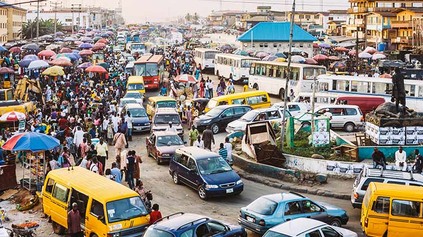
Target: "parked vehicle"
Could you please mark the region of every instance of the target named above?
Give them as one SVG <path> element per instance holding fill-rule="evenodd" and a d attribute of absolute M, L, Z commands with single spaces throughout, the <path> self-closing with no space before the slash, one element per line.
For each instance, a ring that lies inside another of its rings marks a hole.
<path fill-rule="evenodd" d="M 262 237 L 324 237 L 358 237 L 357 233 L 340 227 L 332 226 L 320 221 L 308 218 L 298 218 L 278 225 L 269 229 Z"/>
<path fill-rule="evenodd" d="M 195 118 L 193 122 L 194 126 L 200 131 L 204 131 L 208 125 L 214 134 L 216 134 L 227 126 L 231 122 L 239 118 L 252 109 L 249 105 L 225 105 L 223 106 L 219 106 L 214 108 L 205 114 Z"/>
<path fill-rule="evenodd" d="M 135 99 L 131 98 L 121 98 L 120 101 L 118 108 L 118 113 L 122 113 L 121 112 L 127 103 L 128 104 L 134 104 L 138 103 Z"/>
<path fill-rule="evenodd" d="M 183 133 L 184 131 L 182 125 L 181 119 L 179 115 L 176 111 L 175 109 L 169 108 L 158 108 L 153 118 L 152 123 L 152 131 L 166 131 L 170 126 L 169 124 L 171 123 L 173 128 L 175 128 L 179 136 L 183 139 Z"/>
<path fill-rule="evenodd" d="M 128 92 L 131 91 L 137 91 L 143 95 L 145 94 L 145 90 L 143 77 L 141 76 L 130 76 L 128 79 L 127 83 L 127 87 L 126 87 Z"/>
<path fill-rule="evenodd" d="M 161 131 L 157 132 L 153 132 L 147 139 L 146 137 L 146 142 L 147 154 L 155 159 L 159 165 L 160 164 L 165 161 L 169 162 L 172 156 L 173 156 L 176 149 L 184 147 L 184 143 L 177 133 L 169 131 Z"/>
<path fill-rule="evenodd" d="M 142 105 L 143 104 L 143 100 L 144 98 L 142 94 L 140 92 L 136 91 L 127 91 L 124 97 L 122 98 L 125 99 L 131 99 L 135 100 L 138 104 Z"/>
<path fill-rule="evenodd" d="M 406 186 L 402 185 L 371 182 L 364 197 L 362 206 L 360 224 L 361 222 L 362 229 L 366 236 L 372 237 L 376 237 L 384 236 L 388 237 L 395 236 L 423 236 L 422 213 L 422 205 L 423 189 L 420 187 Z"/>
<path fill-rule="evenodd" d="M 176 100 L 170 97 L 166 96 L 154 96 L 148 98 L 147 109 L 147 114 L 151 117 L 153 117 L 157 109 L 162 108 L 173 108 L 176 112 L 177 104 Z"/>
<path fill-rule="evenodd" d="M 311 109 L 309 104 L 302 102 L 288 102 L 287 105 L 287 110 L 289 111 L 290 115 L 296 118 L 298 118 Z M 272 107 L 276 107 L 279 108 L 283 110 L 284 104 L 284 102 L 277 102 L 279 103 L 275 103 Z"/>
<path fill-rule="evenodd" d="M 236 195 L 242 192 L 244 187 L 243 182 L 240 177 L 222 157 L 215 153 L 207 150 L 195 147 L 184 147 L 176 150 L 174 155 L 170 162 L 169 172 L 172 177 L 175 184 L 183 183 L 189 187 L 197 190 L 198 194 L 201 199 L 206 199 L 210 197 L 217 196 Z"/>
<path fill-rule="evenodd" d="M 85 236 L 113 236 L 132 237 L 134 233 L 139 233 L 143 232 L 149 222 L 149 215 L 138 193 L 121 184 L 99 175 L 87 169 L 78 166 L 71 169 L 64 168 L 52 170 L 48 173 L 42 190 L 43 206 L 42 210 L 47 217 L 52 223 L 54 232 L 58 234 L 64 234 L 68 226 L 67 217 L 73 203 L 77 203 L 80 214 Z M 112 226 L 119 226 L 119 228 L 109 228 Z"/>
<path fill-rule="evenodd" d="M 226 224 L 208 217 L 196 214 L 179 212 L 162 218 L 151 225 L 147 229 L 143 236 L 144 237 L 188 237 L 192 236 L 203 237 L 207 236 L 224 237 L 248 237 L 245 229 L 239 226 Z"/>
<path fill-rule="evenodd" d="M 252 122 L 263 121 L 267 121 L 272 122 L 276 121 L 281 122 L 283 117 L 283 108 L 271 107 L 272 108 L 262 109 L 258 109 L 252 110 L 248 112 L 240 118 L 236 120 L 229 123 L 226 128 L 226 132 L 230 133 L 238 131 L 242 131 L 245 132 L 246 125 Z M 286 111 L 285 119 L 286 118 L 291 117 L 290 111 Z"/>
<path fill-rule="evenodd" d="M 423 175 L 419 174 L 415 174 L 398 170 L 386 170 L 376 169 L 365 167 L 356 178 L 354 183 L 352 192 L 351 197 L 351 203 L 354 208 L 361 208 L 364 196 L 368 187 L 371 182 L 384 183 L 388 183 L 404 185 L 417 186 L 423 186 Z"/>
<path fill-rule="evenodd" d="M 345 210 L 329 204 L 319 202 L 315 202 L 308 198 L 298 193 L 291 192 L 289 193 L 280 193 L 262 196 L 257 199 L 247 206 L 242 208 L 238 220 L 239 223 L 246 228 L 254 232 L 261 234 L 265 233 L 267 230 L 279 224 L 295 219 L 303 217 L 320 220 L 333 226 L 339 226 L 347 224 L 349 218 Z"/>
<path fill-rule="evenodd" d="M 136 104 L 132 103 L 133 104 L 126 104 L 123 110 L 122 111 L 123 114 L 127 114 L 128 110 L 130 113 L 130 115 L 132 119 L 132 121 L 133 129 L 132 127 L 133 132 L 149 132 L 151 127 L 151 124 L 149 119 L 143 106 L 137 103 Z"/>
<path fill-rule="evenodd" d="M 209 101 L 204 111 L 207 112 L 214 108 L 218 106 L 225 105 L 239 104 L 242 105 L 250 105 L 253 109 L 262 108 L 266 108 L 270 107 L 271 103 L 269 95 L 266 91 L 248 91 L 250 92 L 245 92 L 226 95 L 214 97 Z"/>
<path fill-rule="evenodd" d="M 336 100 L 335 104 L 350 105 L 356 105 L 360 108 L 364 115 L 374 110 L 381 104 L 385 103 L 385 98 L 376 96 L 339 96 Z"/>

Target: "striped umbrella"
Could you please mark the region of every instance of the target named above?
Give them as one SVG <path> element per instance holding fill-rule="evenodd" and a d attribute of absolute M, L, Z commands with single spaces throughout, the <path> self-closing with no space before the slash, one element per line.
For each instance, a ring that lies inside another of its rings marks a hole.
<path fill-rule="evenodd" d="M 191 82 L 195 83 L 197 82 L 194 76 L 187 74 L 181 74 L 183 75 L 178 75 L 175 79 L 175 81 L 182 82 Z"/>
<path fill-rule="evenodd" d="M 0 121 L 13 121 L 24 120 L 26 119 L 26 115 L 25 114 L 20 112 L 12 111 L 13 112 L 8 112 L 4 114 L 0 117 Z"/>

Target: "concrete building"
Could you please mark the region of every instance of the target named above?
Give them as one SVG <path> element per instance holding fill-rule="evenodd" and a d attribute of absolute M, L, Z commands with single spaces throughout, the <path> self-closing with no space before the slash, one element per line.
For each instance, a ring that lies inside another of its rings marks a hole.
<path fill-rule="evenodd" d="M 20 7 L 12 6 L 2 2 L 0 2 L 0 42 L 3 43 L 7 41 L 16 40 L 21 39 L 20 34 L 23 25 L 26 21 L 26 10 Z"/>
<path fill-rule="evenodd" d="M 327 16 L 327 20 L 325 25 L 326 27 L 325 29 L 327 34 L 333 36 L 339 36 L 344 35 L 343 26 L 344 25 L 346 24 L 348 16 L 347 11 L 348 10 L 329 10 Z"/>
<path fill-rule="evenodd" d="M 283 21 L 287 21 L 287 14 L 286 12 L 278 11 L 272 11 L 270 6 L 258 6 L 256 12 L 248 12 L 243 14 L 240 21 L 240 25 L 241 27 L 239 29 L 247 30 L 253 27 L 257 24 L 261 22 L 266 22 Z"/>
<path fill-rule="evenodd" d="M 241 48 L 243 50 L 247 50 L 252 49 L 256 51 L 262 51 L 270 53 L 284 52 L 288 52 L 289 48 L 290 22 L 262 22 L 257 24 L 242 35 L 237 39 L 242 43 Z M 297 25 L 294 25 L 293 34 L 293 47 L 300 49 L 304 52 L 310 57 L 313 56 L 313 41 L 318 40 L 303 29 Z"/>
<path fill-rule="evenodd" d="M 215 26 L 232 27 L 236 26 L 236 22 L 240 20 L 241 16 L 245 13 L 241 11 L 236 11 L 230 10 L 232 11 L 214 11 L 207 17 L 208 23 L 208 25 Z"/>

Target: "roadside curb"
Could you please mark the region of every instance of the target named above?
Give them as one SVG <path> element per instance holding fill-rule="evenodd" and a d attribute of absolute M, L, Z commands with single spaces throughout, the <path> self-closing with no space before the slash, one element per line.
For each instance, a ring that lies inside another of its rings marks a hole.
<path fill-rule="evenodd" d="M 308 172 L 303 172 L 296 170 L 285 169 L 272 166 L 264 164 L 257 163 L 249 160 L 238 155 L 234 153 L 232 155 L 234 164 L 236 167 L 235 169 L 240 176 L 245 179 L 266 185 L 275 188 L 302 193 L 328 197 L 345 200 L 350 200 L 350 194 L 341 193 L 337 193 L 332 191 L 315 187 L 302 186 L 302 185 L 297 183 L 300 177 L 306 174 Z"/>

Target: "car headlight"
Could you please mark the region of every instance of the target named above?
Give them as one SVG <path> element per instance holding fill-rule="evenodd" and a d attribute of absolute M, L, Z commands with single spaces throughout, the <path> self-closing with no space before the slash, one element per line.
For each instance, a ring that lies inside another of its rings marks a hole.
<path fill-rule="evenodd" d="M 206 184 L 208 185 L 205 185 L 206 190 L 207 189 L 211 189 L 218 188 L 218 185 L 212 185 Z"/>
<path fill-rule="evenodd" d="M 237 181 L 236 184 L 238 185 L 243 183 L 243 181 L 241 179 Z"/>
<path fill-rule="evenodd" d="M 200 122 L 203 124 L 212 122 L 211 121 L 211 119 L 207 120 L 204 120 Z"/>
<path fill-rule="evenodd" d="M 106 237 L 120 237 L 120 233 L 110 233 L 106 235 L 108 236 Z"/>

